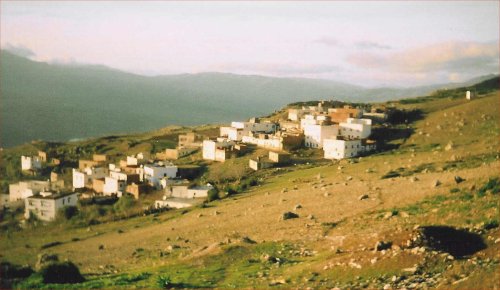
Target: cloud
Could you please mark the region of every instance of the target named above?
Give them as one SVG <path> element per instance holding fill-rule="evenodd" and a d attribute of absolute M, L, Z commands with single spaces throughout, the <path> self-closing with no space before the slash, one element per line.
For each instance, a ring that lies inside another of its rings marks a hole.
<path fill-rule="evenodd" d="M 367 41 L 358 41 L 360 42 L 356 42 L 355 45 L 358 49 L 375 49 L 388 50 L 393 48 L 387 45 L 381 44 L 375 42 Z"/>
<path fill-rule="evenodd" d="M 30 49 L 22 45 L 18 44 L 19 45 L 14 45 L 10 43 L 6 43 L 3 48 L 4 49 L 18 56 L 26 58 L 32 58 L 36 56 L 34 52 Z"/>
<path fill-rule="evenodd" d="M 325 37 L 322 37 L 313 41 L 315 43 L 317 43 L 329 46 L 340 46 L 341 44 L 336 38 L 324 36 Z"/>
<path fill-rule="evenodd" d="M 411 73 L 447 72 L 454 73 L 485 73 L 498 68 L 499 62 L 498 43 L 458 42 L 444 42 L 428 46 L 411 49 L 404 51 L 385 54 L 361 53 L 350 55 L 347 59 L 348 62 L 360 68 L 389 70 L 394 72 Z"/>

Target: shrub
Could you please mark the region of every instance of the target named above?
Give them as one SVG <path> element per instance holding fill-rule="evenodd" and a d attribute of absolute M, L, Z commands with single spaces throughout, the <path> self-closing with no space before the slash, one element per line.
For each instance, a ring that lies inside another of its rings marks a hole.
<path fill-rule="evenodd" d="M 0 265 L 0 276 L 4 279 L 11 279 L 26 278 L 28 277 L 34 272 L 32 268 L 28 266 L 20 266 L 12 264 L 8 262 L 1 262 Z"/>
<path fill-rule="evenodd" d="M 218 190 L 214 188 L 214 189 L 209 190 L 207 197 L 207 199 L 209 202 L 219 199 L 219 194 Z"/>
<path fill-rule="evenodd" d="M 128 195 L 123 195 L 113 206 L 113 207 L 116 212 L 125 213 L 130 209 L 134 207 L 136 203 L 136 201 L 132 195 L 126 194 Z"/>
<path fill-rule="evenodd" d="M 71 262 L 67 261 L 65 262 L 60 262 L 52 263 L 46 266 L 41 269 L 41 274 L 43 278 L 43 283 L 56 283 L 60 284 L 77 283 L 83 282 L 85 279 L 81 274 L 77 266 Z"/>
<path fill-rule="evenodd" d="M 165 289 L 167 289 L 171 288 L 172 284 L 170 277 L 166 276 L 159 276 L 157 279 L 157 283 L 158 287 Z"/>
<path fill-rule="evenodd" d="M 63 218 L 67 220 L 69 220 L 78 214 L 78 208 L 75 206 L 67 206 L 63 208 L 62 208 L 58 214 Z"/>

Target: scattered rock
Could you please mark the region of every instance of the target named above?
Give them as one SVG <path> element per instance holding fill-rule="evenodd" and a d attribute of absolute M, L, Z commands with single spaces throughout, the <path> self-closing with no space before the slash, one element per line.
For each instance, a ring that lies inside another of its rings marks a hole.
<path fill-rule="evenodd" d="M 280 218 L 280 220 L 285 220 L 297 218 L 299 217 L 299 215 L 295 213 L 291 212 L 285 212 L 285 214 L 284 212 Z"/>
<path fill-rule="evenodd" d="M 389 211 L 391 212 L 386 212 L 383 217 L 383 219 L 388 219 L 394 216 L 395 215 L 393 211 Z"/>
<path fill-rule="evenodd" d="M 354 178 L 351 176 L 349 176 L 345 179 L 348 181 L 352 180 Z"/>
<path fill-rule="evenodd" d="M 461 177 L 457 175 L 457 176 L 454 177 L 455 182 L 458 184 L 466 180 Z"/>
<path fill-rule="evenodd" d="M 47 264 L 54 262 L 58 262 L 59 260 L 58 255 L 56 254 L 49 254 L 43 253 L 45 254 L 39 254 L 37 257 L 37 261 L 35 265 L 35 268 L 37 271 Z"/>
<path fill-rule="evenodd" d="M 419 180 L 418 177 L 414 176 L 413 175 L 410 179 L 411 182 L 415 182 Z"/>
<path fill-rule="evenodd" d="M 279 280 L 274 280 L 269 283 L 269 286 L 274 286 L 279 285 L 286 284 L 286 281 L 283 279 L 277 279 Z"/>
<path fill-rule="evenodd" d="M 445 145 L 445 150 L 448 151 L 452 150 L 454 147 L 454 143 L 451 141 L 450 140 L 446 146 Z"/>
<path fill-rule="evenodd" d="M 413 274 L 415 274 L 417 271 L 418 270 L 416 266 L 415 267 L 407 268 L 402 269 L 403 272 L 407 272 Z"/>
<path fill-rule="evenodd" d="M 241 242 L 251 244 L 256 244 L 257 242 L 253 240 L 246 236 L 242 238 L 241 237 Z"/>
<path fill-rule="evenodd" d="M 400 216 L 404 218 L 409 218 L 409 214 L 407 212 L 403 211 L 401 213 L 400 211 Z"/>
<path fill-rule="evenodd" d="M 98 249 L 100 250 L 104 250 L 105 246 L 102 244 L 100 245 L 99 245 Z"/>
<path fill-rule="evenodd" d="M 311 220 L 315 219 L 315 216 L 311 214 L 306 217 Z"/>
<path fill-rule="evenodd" d="M 380 251 L 387 250 L 391 248 L 393 243 L 391 242 L 393 241 L 379 241 L 375 243 L 374 251 Z"/>
<path fill-rule="evenodd" d="M 431 185 L 432 189 L 433 188 L 437 187 L 442 184 L 441 183 L 439 180 L 434 180 Z"/>
<path fill-rule="evenodd" d="M 364 194 L 358 197 L 360 198 L 357 199 L 362 200 L 370 198 L 369 197 L 369 195 L 368 194 Z"/>
<path fill-rule="evenodd" d="M 289 191 L 288 190 L 287 188 L 283 188 L 281 192 L 281 193 L 285 193 Z"/>
<path fill-rule="evenodd" d="M 325 192 L 323 195 L 325 196 L 323 197 L 329 197 L 330 195 L 330 193 L 329 192 Z"/>
<path fill-rule="evenodd" d="M 299 204 L 297 204 L 296 206 L 295 204 L 294 210 L 300 209 L 303 207 Z"/>
<path fill-rule="evenodd" d="M 167 248 L 168 251 L 171 251 L 175 249 L 179 249 L 181 247 L 175 244 L 172 245 L 169 245 Z"/>

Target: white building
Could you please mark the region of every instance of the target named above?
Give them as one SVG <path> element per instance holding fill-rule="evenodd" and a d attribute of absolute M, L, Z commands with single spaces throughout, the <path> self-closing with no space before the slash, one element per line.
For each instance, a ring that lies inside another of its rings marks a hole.
<path fill-rule="evenodd" d="M 273 133 L 277 131 L 277 126 L 275 123 L 267 122 L 260 123 L 258 122 L 232 122 L 230 127 L 220 127 L 220 136 L 225 137 L 232 141 L 241 141 L 243 137 L 249 135 L 249 133 Z"/>
<path fill-rule="evenodd" d="M 118 180 L 128 181 L 127 180 L 127 174 L 123 172 L 119 171 L 110 171 L 109 173 L 109 177 L 114 178 Z"/>
<path fill-rule="evenodd" d="M 42 161 L 40 157 L 38 156 L 21 156 L 21 168 L 23 171 L 26 170 L 36 170 L 41 169 Z"/>
<path fill-rule="evenodd" d="M 55 219 L 59 210 L 67 206 L 77 206 L 78 197 L 77 193 L 55 194 L 48 192 L 42 192 L 41 194 L 26 198 L 25 203 L 25 218 L 28 219 L 32 215 L 41 220 L 46 221 L 51 221 Z"/>
<path fill-rule="evenodd" d="M 473 97 L 473 95 L 471 91 L 466 91 L 466 98 L 467 100 L 471 100 Z"/>
<path fill-rule="evenodd" d="M 157 164 L 149 164 L 144 166 L 144 178 L 148 183 L 156 188 L 161 188 L 160 183 L 162 179 L 166 177 L 170 178 L 174 178 L 177 176 L 178 168 L 177 166 L 170 164 L 164 165 L 159 163 Z"/>
<path fill-rule="evenodd" d="M 182 198 L 186 198 L 190 199 L 203 197 L 207 197 L 210 190 L 213 189 L 213 185 L 208 184 L 204 186 L 200 186 L 190 187 L 187 185 L 175 185 L 170 188 L 167 192 L 167 195 L 170 195 L 171 197 Z"/>
<path fill-rule="evenodd" d="M 41 181 L 32 180 L 28 181 L 21 181 L 15 184 L 9 184 L 9 199 L 11 202 L 24 199 L 31 196 L 35 195 L 43 191 L 50 190 L 50 183 L 47 181 Z"/>
<path fill-rule="evenodd" d="M 368 152 L 374 150 L 376 146 L 374 142 L 370 140 L 352 139 L 343 139 L 340 138 L 336 139 L 326 139 L 323 144 L 324 156 L 325 159 L 341 159 L 355 157 L 359 155 L 364 152 Z"/>
<path fill-rule="evenodd" d="M 230 150 L 236 144 L 232 141 L 228 140 L 224 138 L 219 138 L 216 140 L 203 140 L 203 151 L 202 153 L 203 159 L 208 160 L 220 161 L 224 162 L 226 158 L 226 151 Z"/>
<path fill-rule="evenodd" d="M 126 161 L 126 165 L 129 166 L 137 166 L 138 164 L 138 159 L 134 156 L 127 156 Z"/>
<path fill-rule="evenodd" d="M 155 203 L 155 208 L 182 208 L 191 207 L 195 205 L 200 202 L 199 200 L 184 198 L 167 198 L 163 200 L 156 200 Z"/>
<path fill-rule="evenodd" d="M 305 147 L 314 148 L 323 148 L 323 140 L 337 136 L 339 133 L 339 127 L 335 125 L 328 126 L 320 125 L 306 125 L 304 128 L 305 143 Z"/>
<path fill-rule="evenodd" d="M 368 119 L 347 118 L 346 122 L 341 122 L 339 125 L 340 130 L 339 131 L 340 135 L 350 139 L 361 139 L 368 138 L 371 134 L 372 120 Z"/>
<path fill-rule="evenodd" d="M 115 195 L 121 196 L 124 191 L 125 193 L 126 187 L 126 180 L 120 180 L 116 178 L 110 177 L 105 177 L 105 180 L 103 188 L 103 195 L 110 195 L 117 194 Z"/>
<path fill-rule="evenodd" d="M 74 169 L 72 171 L 72 184 L 74 189 L 82 188 L 86 187 L 90 187 L 93 179 L 98 179 L 103 178 L 107 175 L 107 171 L 106 168 L 100 167 L 93 167 L 91 168 L 87 167 L 82 170 Z"/>
<path fill-rule="evenodd" d="M 73 168 L 72 173 L 72 184 L 74 189 L 82 188 L 86 187 L 86 186 L 91 180 L 85 173 Z"/>

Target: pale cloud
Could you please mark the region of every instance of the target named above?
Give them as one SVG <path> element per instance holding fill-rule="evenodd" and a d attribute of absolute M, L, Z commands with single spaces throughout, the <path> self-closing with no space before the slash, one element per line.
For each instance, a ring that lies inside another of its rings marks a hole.
<path fill-rule="evenodd" d="M 498 69 L 499 61 L 498 43 L 461 42 L 451 41 L 407 50 L 388 54 L 359 53 L 348 56 L 347 61 L 352 64 L 362 68 L 381 69 L 397 72 L 410 73 L 419 73 L 443 71 L 456 72 L 488 72 L 495 68 Z"/>
<path fill-rule="evenodd" d="M 392 47 L 387 45 L 382 44 L 370 41 L 359 41 L 355 43 L 355 46 L 360 49 L 376 49 L 387 50 L 392 49 Z"/>
<path fill-rule="evenodd" d="M 322 44 L 328 46 L 340 46 L 341 44 L 339 40 L 333 37 L 324 36 L 324 37 L 319 38 L 314 40 L 313 42 L 316 43 Z"/>

